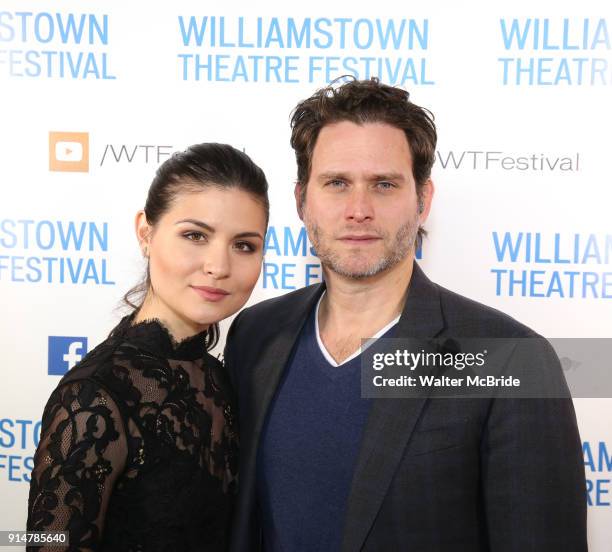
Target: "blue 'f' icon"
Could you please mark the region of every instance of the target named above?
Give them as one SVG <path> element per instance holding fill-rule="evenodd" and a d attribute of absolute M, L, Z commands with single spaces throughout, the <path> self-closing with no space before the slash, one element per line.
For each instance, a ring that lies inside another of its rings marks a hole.
<path fill-rule="evenodd" d="M 83 358 L 87 352 L 87 337 L 48 336 L 48 375 L 63 375 Z"/>

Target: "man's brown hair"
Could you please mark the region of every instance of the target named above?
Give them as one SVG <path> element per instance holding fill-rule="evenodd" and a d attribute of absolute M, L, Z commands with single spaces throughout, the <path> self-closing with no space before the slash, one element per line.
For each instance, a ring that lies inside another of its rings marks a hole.
<path fill-rule="evenodd" d="M 437 135 L 433 115 L 427 110 L 409 101 L 409 93 L 402 89 L 383 84 L 375 76 L 369 80 L 351 80 L 337 86 L 338 81 L 347 77 L 342 77 L 324 88 L 320 89 L 307 99 L 299 103 L 292 114 L 291 121 L 292 132 L 291 145 L 295 152 L 298 170 L 297 179 L 302 188 L 302 201 L 310 174 L 313 152 L 320 130 L 326 125 L 342 121 L 349 121 L 357 124 L 372 123 L 385 123 L 404 131 L 412 154 L 413 173 L 416 183 L 417 193 L 420 197 L 422 187 L 430 176 L 435 157 Z"/>

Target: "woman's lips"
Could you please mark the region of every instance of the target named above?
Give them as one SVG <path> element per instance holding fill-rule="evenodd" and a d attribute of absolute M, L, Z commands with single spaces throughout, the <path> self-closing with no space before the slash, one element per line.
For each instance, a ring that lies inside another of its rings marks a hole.
<path fill-rule="evenodd" d="M 220 288 L 216 288 L 205 286 L 191 286 L 194 291 L 203 298 L 209 301 L 215 302 L 220 301 L 229 295 L 229 292 Z"/>

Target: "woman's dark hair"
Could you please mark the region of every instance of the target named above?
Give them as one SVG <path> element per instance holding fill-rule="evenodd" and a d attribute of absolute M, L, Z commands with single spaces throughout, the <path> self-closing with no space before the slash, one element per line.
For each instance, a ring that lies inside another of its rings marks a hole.
<path fill-rule="evenodd" d="M 149 189 L 144 211 L 148 224 L 154 226 L 169 208 L 178 194 L 197 192 L 210 187 L 239 189 L 251 194 L 262 203 L 266 214 L 266 226 L 269 218 L 268 184 L 264 173 L 250 158 L 247 154 L 227 144 L 211 143 L 203 143 L 190 146 L 184 151 L 175 153 L 159 167 Z M 144 280 L 128 291 L 123 298 L 123 303 L 135 310 L 139 309 L 151 284 L 148 265 Z M 216 322 L 209 327 L 206 338 L 207 349 L 213 348 L 219 340 L 219 327 Z"/>

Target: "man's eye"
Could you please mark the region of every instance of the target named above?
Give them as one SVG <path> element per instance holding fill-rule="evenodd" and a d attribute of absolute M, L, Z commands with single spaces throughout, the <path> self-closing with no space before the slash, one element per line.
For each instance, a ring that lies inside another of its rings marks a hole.
<path fill-rule="evenodd" d="M 338 179 L 333 179 L 329 181 L 328 180 L 327 185 L 334 188 L 340 188 L 345 186 L 345 181 Z"/>
<path fill-rule="evenodd" d="M 395 187 L 395 185 L 393 182 L 387 181 L 381 181 L 377 183 L 377 187 L 380 189 L 391 189 Z"/>

